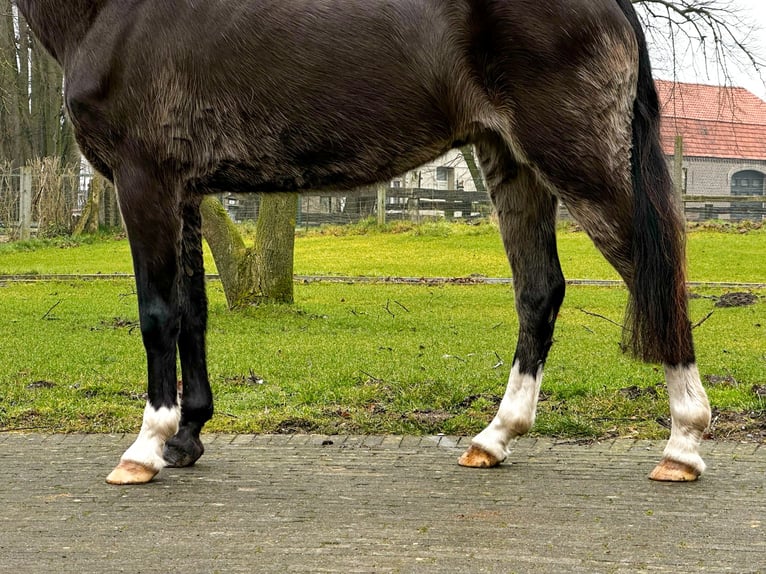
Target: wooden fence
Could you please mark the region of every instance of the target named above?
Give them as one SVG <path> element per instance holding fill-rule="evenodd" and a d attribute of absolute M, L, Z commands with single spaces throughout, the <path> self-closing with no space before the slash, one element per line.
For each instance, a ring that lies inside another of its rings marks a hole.
<path fill-rule="evenodd" d="M 493 208 L 486 192 L 475 192 L 414 188 L 392 188 L 381 186 L 377 188 L 362 189 L 352 194 L 345 192 L 314 192 L 302 194 L 297 218 L 298 226 L 303 228 L 329 224 L 338 225 L 353 223 L 369 218 L 374 218 L 380 223 L 395 220 L 421 221 L 427 219 L 467 220 L 491 215 Z M 736 221 L 746 220 L 763 221 L 766 217 L 766 196 L 705 196 L 683 195 L 684 214 L 689 221 L 720 219 Z M 256 196 L 245 197 L 232 194 L 223 199 L 234 221 L 256 220 L 258 212 L 258 200 Z M 560 219 L 569 219 L 569 214 L 563 204 L 559 212 Z"/>
<path fill-rule="evenodd" d="M 371 218 L 381 223 L 394 220 L 421 221 L 427 219 L 468 220 L 489 216 L 493 208 L 486 192 L 415 188 L 391 188 L 386 185 L 360 189 L 353 192 L 310 192 L 301 195 L 297 224 L 303 228 L 330 224 L 343 225 Z M 44 176 L 28 167 L 11 173 L 0 173 L 0 237 L 23 240 L 33 234 L 67 233 L 72 231 L 74 224 L 81 215 L 90 187 L 89 174 L 50 174 Z M 714 219 L 763 221 L 766 217 L 766 197 L 758 195 L 746 196 L 718 195 L 683 195 L 684 212 L 689 221 L 701 221 Z M 258 217 L 259 195 L 226 194 L 220 198 L 234 221 L 254 220 Z M 101 222 L 109 226 L 119 225 L 119 216 L 113 192 L 105 197 L 102 207 Z M 560 212 L 562 219 L 569 216 L 563 207 Z"/>

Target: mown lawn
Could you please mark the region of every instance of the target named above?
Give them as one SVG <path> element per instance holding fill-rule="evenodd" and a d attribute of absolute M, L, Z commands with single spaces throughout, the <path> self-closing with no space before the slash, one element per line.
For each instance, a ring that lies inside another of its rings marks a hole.
<path fill-rule="evenodd" d="M 394 225 L 394 232 L 381 232 L 369 227 L 331 228 L 323 231 L 297 234 L 295 250 L 295 274 L 430 277 L 461 277 L 475 274 L 491 277 L 509 277 L 510 272 L 496 227 L 492 224 L 472 225 L 433 223 L 416 226 Z M 0 275 L 18 274 L 132 273 L 132 266 L 127 240 L 110 238 L 75 240 L 37 241 L 0 245 Z M 744 231 L 723 227 L 724 231 L 703 229 L 691 230 L 688 235 L 689 278 L 693 281 L 766 283 L 766 228 Z M 598 252 L 584 233 L 564 226 L 558 234 L 559 253 L 565 276 L 571 279 L 618 279 L 617 274 Z M 215 274 L 215 263 L 206 249 L 206 270 Z"/>
<path fill-rule="evenodd" d="M 475 433 L 492 417 L 508 377 L 517 328 L 512 291 L 508 286 L 472 285 L 297 284 L 295 306 L 265 306 L 234 313 L 227 311 L 219 282 L 209 282 L 210 310 L 209 348 L 211 379 L 217 399 L 217 412 L 207 429 L 232 432 Z M 0 428 L 100 432 L 135 431 L 140 424 L 145 384 L 143 351 L 137 326 L 136 299 L 131 279 L 8 283 L 0 285 Z M 636 436 L 657 438 L 667 436 L 668 407 L 660 368 L 633 361 L 619 351 L 620 328 L 602 317 L 620 322 L 626 297 L 625 289 L 570 286 L 548 363 L 535 433 L 569 437 Z M 507 277 L 499 241 L 491 228 L 446 230 L 444 225 L 397 234 L 372 232 L 365 235 L 304 235 L 297 238 L 295 272 L 352 275 L 463 276 L 474 273 Z M 692 321 L 699 322 L 712 312 L 695 330 L 700 369 L 718 416 L 717 436 L 762 437 L 766 380 L 766 291 L 756 291 L 756 304 L 738 307 L 714 307 L 725 289 L 694 289 Z M 766 233 L 754 231 L 743 233 L 693 232 L 689 239 L 693 280 L 766 282 Z M 103 240 L 75 245 L 0 249 L 0 273 L 20 272 L 59 273 L 130 272 L 126 241 Z M 613 278 L 582 234 L 563 230 L 559 237 L 562 261 L 569 277 Z"/>

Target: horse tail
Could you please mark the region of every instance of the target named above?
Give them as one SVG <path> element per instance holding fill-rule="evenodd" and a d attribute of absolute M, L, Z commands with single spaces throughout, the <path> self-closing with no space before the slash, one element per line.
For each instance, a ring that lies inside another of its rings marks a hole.
<path fill-rule="evenodd" d="M 660 108 L 643 30 L 630 0 L 616 0 L 634 30 L 639 48 L 637 91 L 633 106 L 631 163 L 634 200 L 633 212 L 632 251 L 633 275 L 630 287 L 631 297 L 628 305 L 625 343 L 635 356 L 648 362 L 662 362 L 672 365 L 687 364 L 695 360 L 687 309 L 685 254 L 685 225 L 679 199 L 674 196 L 674 187 L 660 143 Z"/>

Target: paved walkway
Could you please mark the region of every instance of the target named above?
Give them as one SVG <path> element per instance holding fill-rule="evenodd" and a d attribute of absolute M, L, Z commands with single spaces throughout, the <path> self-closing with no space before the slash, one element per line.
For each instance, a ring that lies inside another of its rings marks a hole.
<path fill-rule="evenodd" d="M 705 443 L 703 452 L 710 469 L 697 484 L 656 484 L 644 478 L 660 455 L 662 444 L 621 439 L 588 446 L 533 439 L 519 440 L 509 463 L 492 470 L 463 469 L 455 464 L 465 439 L 431 437 L 206 436 L 207 453 L 193 469 L 164 469 L 149 486 L 111 487 L 103 479 L 133 437 L 98 435 L 1 435 L 0 440 L 0 573 L 83 573 L 384 572 L 623 573 L 656 572 L 766 573 L 766 447 L 751 444 Z"/>

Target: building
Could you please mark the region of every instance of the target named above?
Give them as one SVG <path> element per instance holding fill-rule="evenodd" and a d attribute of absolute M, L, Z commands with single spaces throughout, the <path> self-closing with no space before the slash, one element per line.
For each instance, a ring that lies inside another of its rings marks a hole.
<path fill-rule="evenodd" d="M 711 199 L 729 196 L 764 196 L 764 181 L 766 177 L 766 102 L 742 88 L 656 81 L 662 112 L 661 134 L 663 150 L 672 167 L 677 135 L 683 141 L 682 188 L 685 195 L 692 196 L 710 196 L 710 201 L 687 201 L 686 210 L 688 219 L 762 219 L 765 213 L 763 202 L 730 202 Z"/>
<path fill-rule="evenodd" d="M 766 103 L 750 92 L 742 88 L 671 82 L 658 80 L 657 86 L 662 112 L 661 134 L 663 150 L 672 169 L 677 135 L 681 137 L 683 143 L 682 186 L 685 195 L 718 198 L 726 196 L 763 196 L 766 176 Z M 471 174 L 459 150 L 453 150 L 446 155 L 392 182 L 394 187 L 413 187 L 476 190 Z M 766 214 L 763 202 L 734 202 L 712 199 L 708 201 L 686 201 L 686 214 L 689 219 L 742 219 L 761 220 Z"/>
<path fill-rule="evenodd" d="M 413 188 L 447 190 L 462 190 L 472 192 L 477 192 L 476 183 L 460 149 L 453 149 L 433 161 L 392 180 L 391 187 L 396 188 Z"/>

